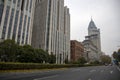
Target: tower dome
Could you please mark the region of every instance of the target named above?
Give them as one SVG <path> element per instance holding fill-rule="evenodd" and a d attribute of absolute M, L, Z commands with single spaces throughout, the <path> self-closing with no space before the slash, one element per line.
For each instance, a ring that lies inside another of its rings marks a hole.
<path fill-rule="evenodd" d="M 89 24 L 88 29 L 94 29 L 92 28 L 96 29 L 97 29 L 97 28 L 92 18 L 91 19 L 91 20 Z"/>

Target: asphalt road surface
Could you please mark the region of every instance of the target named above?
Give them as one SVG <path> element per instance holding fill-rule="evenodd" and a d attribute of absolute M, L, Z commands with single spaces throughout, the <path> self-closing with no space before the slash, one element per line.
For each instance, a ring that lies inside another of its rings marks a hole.
<path fill-rule="evenodd" d="M 21 72 L 17 73 L 19 72 L 15 73 L 0 73 L 0 80 L 120 80 L 120 68 L 119 68 L 116 66 L 99 66 L 95 67 L 87 67 L 73 68 L 58 70 L 41 71 L 33 72 Z"/>

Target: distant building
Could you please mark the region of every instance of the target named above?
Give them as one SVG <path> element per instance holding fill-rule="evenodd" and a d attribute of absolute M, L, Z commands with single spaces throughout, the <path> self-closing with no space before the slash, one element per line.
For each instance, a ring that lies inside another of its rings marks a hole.
<path fill-rule="evenodd" d="M 100 29 L 97 28 L 93 20 L 91 18 L 91 20 L 88 27 L 88 34 L 89 38 L 88 36 L 89 40 L 91 40 L 92 41 L 94 45 L 98 48 L 98 49 L 101 54 L 101 40 L 100 33 Z"/>
<path fill-rule="evenodd" d="M 35 0 L 0 0 L 0 41 L 6 40 L 7 39 L 11 39 L 15 40 L 18 44 L 22 45 L 27 44 L 31 45 L 32 30 L 33 26 L 33 18 L 34 10 Z"/>
<path fill-rule="evenodd" d="M 35 48 L 40 48 L 46 51 L 50 54 L 52 54 L 56 55 L 56 63 L 61 63 L 59 64 L 64 63 L 65 59 L 71 60 L 70 59 L 70 17 L 69 8 L 65 7 L 64 6 L 64 0 L 36 0 L 35 8 L 34 21 L 33 33 L 32 42 L 32 46 Z"/>
<path fill-rule="evenodd" d="M 81 42 L 79 42 L 75 40 L 71 40 L 71 61 L 73 61 L 73 62 L 78 60 L 80 57 L 84 57 L 84 47 Z"/>
<path fill-rule="evenodd" d="M 101 42 L 100 33 L 100 29 L 97 29 L 97 28 L 93 20 L 91 18 L 91 20 L 88 27 L 88 36 L 86 36 L 84 41 L 83 42 L 84 47 L 85 51 L 85 56 L 88 61 L 92 61 L 99 60 L 101 55 L 102 55 L 101 48 Z"/>
<path fill-rule="evenodd" d="M 96 46 L 93 44 L 91 40 L 85 40 L 83 41 L 84 49 L 84 57 L 85 57 L 87 61 L 93 61 L 98 60 L 98 55 L 97 57 L 98 52 L 96 51 L 98 51 Z"/>

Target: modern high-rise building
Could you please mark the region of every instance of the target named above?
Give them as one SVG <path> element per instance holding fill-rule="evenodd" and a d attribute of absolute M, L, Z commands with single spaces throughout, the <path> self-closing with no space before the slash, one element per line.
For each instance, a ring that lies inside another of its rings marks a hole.
<path fill-rule="evenodd" d="M 68 9 L 66 5 L 64 8 L 64 38 L 65 36 L 64 41 L 64 52 L 66 57 L 67 55 L 68 61 L 70 61 L 70 50 L 71 52 L 70 47 L 70 18 L 69 7 Z"/>
<path fill-rule="evenodd" d="M 32 42 L 32 46 L 35 48 L 40 48 L 46 51 L 50 54 L 52 54 L 56 55 L 56 63 L 64 63 L 65 59 L 67 58 L 69 61 L 70 57 L 70 18 L 69 9 L 66 7 L 64 7 L 64 0 L 36 0 L 35 8 L 34 21 L 33 33 Z"/>
<path fill-rule="evenodd" d="M 93 20 L 91 18 L 91 20 L 88 27 L 88 36 L 84 37 L 86 38 L 83 42 L 85 48 L 86 54 L 87 59 L 90 61 L 99 60 L 102 53 L 101 50 L 101 42 L 100 33 L 100 29 L 97 28 Z"/>
<path fill-rule="evenodd" d="M 32 31 L 33 25 L 34 9 L 35 4 L 35 0 L 0 0 L 0 41 L 7 40 L 5 39 L 10 39 L 15 40 L 18 44 L 22 45 L 27 44 L 31 45 Z"/>

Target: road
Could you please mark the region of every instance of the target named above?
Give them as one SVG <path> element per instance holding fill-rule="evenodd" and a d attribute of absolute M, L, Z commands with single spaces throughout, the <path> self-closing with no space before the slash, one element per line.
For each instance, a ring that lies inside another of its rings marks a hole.
<path fill-rule="evenodd" d="M 120 80 L 120 69 L 116 66 L 99 66 L 95 67 L 88 67 L 72 68 L 67 69 L 55 70 L 44 71 L 30 72 L 21 72 L 17 73 L 19 72 L 13 73 L 0 73 L 0 80 Z"/>

